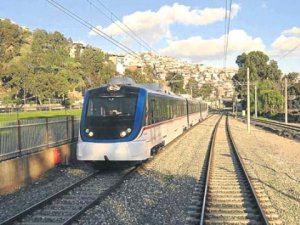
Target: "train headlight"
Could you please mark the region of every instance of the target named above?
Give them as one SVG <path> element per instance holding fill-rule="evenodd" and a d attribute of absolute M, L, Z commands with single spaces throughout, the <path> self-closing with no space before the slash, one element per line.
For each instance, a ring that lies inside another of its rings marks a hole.
<path fill-rule="evenodd" d="M 132 131 L 131 128 L 127 128 L 126 132 L 129 133 Z"/>
<path fill-rule="evenodd" d="M 92 132 L 90 132 L 87 134 L 91 137 L 95 134 Z"/>
<path fill-rule="evenodd" d="M 91 130 L 87 129 L 85 131 L 86 133 L 90 133 L 88 132 Z"/>
<path fill-rule="evenodd" d="M 127 132 L 125 131 L 121 131 L 120 133 L 120 137 L 122 137 L 122 138 L 126 136 L 127 134 Z"/>

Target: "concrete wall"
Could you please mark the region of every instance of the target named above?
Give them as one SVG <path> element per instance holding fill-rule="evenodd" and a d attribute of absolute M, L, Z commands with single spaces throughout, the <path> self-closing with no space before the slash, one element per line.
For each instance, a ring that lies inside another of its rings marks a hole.
<path fill-rule="evenodd" d="M 9 193 L 14 191 L 18 188 L 31 182 L 37 179 L 46 172 L 50 169 L 56 166 L 56 164 L 66 164 L 66 162 L 70 161 L 73 156 L 74 159 L 74 155 L 76 147 L 76 142 L 66 144 L 56 147 L 41 151 L 33 154 L 27 155 L 17 158 L 0 162 L 0 194 Z"/>

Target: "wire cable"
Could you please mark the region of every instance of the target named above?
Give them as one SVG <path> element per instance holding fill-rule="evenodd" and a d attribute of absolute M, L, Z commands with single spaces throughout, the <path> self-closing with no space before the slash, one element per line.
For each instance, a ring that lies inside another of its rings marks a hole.
<path fill-rule="evenodd" d="M 225 47 L 226 45 L 225 52 L 225 71 L 226 73 L 227 65 L 227 61 L 228 51 L 229 39 L 230 23 L 231 19 L 232 5 L 232 0 L 230 0 L 229 9 L 229 15 L 227 19 L 228 20 L 226 34 L 226 43 Z M 227 3 L 227 0 L 226 1 Z"/>
<path fill-rule="evenodd" d="M 143 42 L 143 46 L 148 48 L 148 50 L 156 52 L 155 51 L 144 39 L 143 39 L 132 30 L 129 26 L 122 22 L 121 23 L 121 19 L 112 12 L 102 1 L 98 0 L 96 0 L 100 5 L 110 13 L 110 15 L 116 19 L 121 24 L 136 38 L 135 40 L 138 39 L 142 44 Z M 122 30 L 124 31 L 123 28 Z"/>
<path fill-rule="evenodd" d="M 107 34 L 91 24 L 85 20 L 74 13 L 55 1 L 56 0 L 45 0 L 49 3 L 58 9 L 84 26 L 91 30 L 92 30 L 99 35 L 109 42 L 116 46 L 122 50 L 133 56 L 137 58 L 139 58 L 139 55 L 129 48 L 115 39 L 111 37 Z"/>
<path fill-rule="evenodd" d="M 99 12 L 103 15 L 111 22 L 112 22 L 119 28 L 124 32 L 131 38 L 135 41 L 140 45 L 146 47 L 139 39 L 124 29 L 120 24 L 124 25 L 122 22 L 113 20 L 109 15 L 102 10 L 92 2 L 89 0 L 85 0 Z"/>
<path fill-rule="evenodd" d="M 280 57 L 279 58 L 277 61 L 278 63 L 280 61 L 293 52 L 300 47 L 300 42 L 299 44 L 295 46 L 295 47 L 291 49 L 283 55 Z"/>
<path fill-rule="evenodd" d="M 224 52 L 224 62 L 223 62 L 224 64 L 223 65 L 225 70 L 226 65 L 225 63 L 226 47 L 226 42 L 227 26 L 227 8 L 228 10 L 227 6 L 228 4 L 227 0 L 225 2 L 225 14 L 224 19 L 225 23 L 223 24 L 225 24 L 224 35 L 224 50 L 223 48 Z"/>

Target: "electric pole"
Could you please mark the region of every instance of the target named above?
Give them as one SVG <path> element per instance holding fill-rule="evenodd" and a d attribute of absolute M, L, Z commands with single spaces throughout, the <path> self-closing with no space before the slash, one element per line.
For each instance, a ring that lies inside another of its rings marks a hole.
<path fill-rule="evenodd" d="M 250 81 L 249 74 L 249 68 L 247 68 L 247 130 L 249 134 L 250 132 L 250 83 L 249 79 Z"/>
<path fill-rule="evenodd" d="M 285 78 L 285 124 L 288 124 L 288 104 L 287 89 L 287 76 L 285 76 L 284 80 Z"/>
<path fill-rule="evenodd" d="M 255 118 L 257 118 L 257 87 L 255 83 Z"/>

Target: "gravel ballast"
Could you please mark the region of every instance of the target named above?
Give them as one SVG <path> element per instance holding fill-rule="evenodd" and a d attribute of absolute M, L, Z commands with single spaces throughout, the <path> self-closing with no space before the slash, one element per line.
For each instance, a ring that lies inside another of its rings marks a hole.
<path fill-rule="evenodd" d="M 24 187 L 23 187 L 11 194 L 4 195 L 0 196 L 0 223 L 5 220 L 14 215 L 33 205 L 59 191 L 84 177 L 93 170 L 93 169 L 85 164 L 78 163 L 69 167 L 56 167 L 50 170 L 45 174 L 38 180 Z"/>
<path fill-rule="evenodd" d="M 264 187 L 271 201 L 273 206 L 276 210 L 284 224 L 300 224 L 300 144 L 299 142 L 282 137 L 251 126 L 251 133 L 248 134 L 246 125 L 234 119 L 230 119 L 230 124 L 233 136 L 242 157 L 247 166 L 251 168 L 255 173 L 256 177 Z"/>
<path fill-rule="evenodd" d="M 79 221 L 79 224 L 184 224 L 187 216 L 186 212 L 191 200 L 192 193 L 197 180 L 199 179 L 200 172 L 208 146 L 209 138 L 218 117 L 216 116 L 205 121 L 188 132 L 165 148 L 149 162 L 147 163 L 127 180 L 122 185 L 117 191 L 113 193 L 95 207 L 86 212 Z"/>

